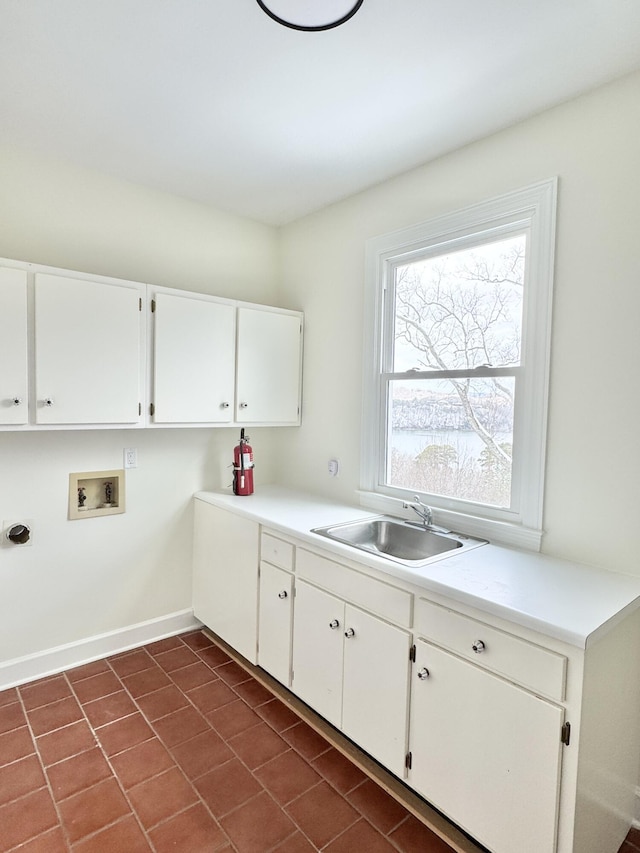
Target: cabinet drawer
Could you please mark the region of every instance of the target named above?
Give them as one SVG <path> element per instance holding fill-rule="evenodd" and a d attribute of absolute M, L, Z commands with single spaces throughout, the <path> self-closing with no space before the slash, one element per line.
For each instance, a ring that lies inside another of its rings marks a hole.
<path fill-rule="evenodd" d="M 261 535 L 261 559 L 280 567 L 292 571 L 294 562 L 294 546 L 263 531 Z"/>
<path fill-rule="evenodd" d="M 534 691 L 559 701 L 564 700 L 567 659 L 561 655 L 421 598 L 416 602 L 415 623 L 415 632 L 485 668 L 513 680 Z"/>
<path fill-rule="evenodd" d="M 355 571 L 331 560 L 298 548 L 296 562 L 296 570 L 298 575 L 348 601 L 352 602 L 401 626 L 410 627 L 411 619 L 412 594 Z"/>

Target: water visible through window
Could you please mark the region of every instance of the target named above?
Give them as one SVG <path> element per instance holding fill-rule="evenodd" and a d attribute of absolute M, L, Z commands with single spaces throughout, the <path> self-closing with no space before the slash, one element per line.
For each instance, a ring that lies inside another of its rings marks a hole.
<path fill-rule="evenodd" d="M 387 485 L 501 507 L 510 507 L 511 494 L 514 406 L 521 355 L 522 308 L 525 273 L 526 235 L 520 235 L 463 250 L 419 259 L 395 267 L 393 347 L 388 388 L 387 457 Z M 413 378 L 397 379 L 397 373 L 413 372 Z"/>

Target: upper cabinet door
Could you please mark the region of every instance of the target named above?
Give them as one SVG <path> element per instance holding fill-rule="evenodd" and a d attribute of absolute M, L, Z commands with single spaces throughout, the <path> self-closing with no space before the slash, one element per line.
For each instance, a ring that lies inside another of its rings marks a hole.
<path fill-rule="evenodd" d="M 235 305 L 190 296 L 155 293 L 153 361 L 153 423 L 230 423 L 233 417 L 234 368 L 235 364 Z"/>
<path fill-rule="evenodd" d="M 28 423 L 27 313 L 27 271 L 0 266 L 0 425 L 19 425 Z"/>
<path fill-rule="evenodd" d="M 145 290 L 139 285 L 124 282 L 116 284 L 38 273 L 35 277 L 35 332 L 36 424 L 130 424 L 139 422 L 141 401 L 140 368 L 142 354 L 141 295 Z"/>
<path fill-rule="evenodd" d="M 236 392 L 236 421 L 242 423 L 283 425 L 298 425 L 300 421 L 301 364 L 302 342 L 302 314 L 240 307 L 238 313 L 237 379 Z"/>

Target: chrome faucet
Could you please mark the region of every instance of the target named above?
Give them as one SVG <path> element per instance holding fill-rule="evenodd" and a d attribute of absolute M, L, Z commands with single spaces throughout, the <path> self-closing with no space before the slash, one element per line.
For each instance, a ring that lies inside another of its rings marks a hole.
<path fill-rule="evenodd" d="M 428 505 L 423 504 L 419 496 L 415 495 L 414 497 L 415 503 L 403 502 L 403 508 L 407 509 L 408 508 L 412 509 L 422 520 L 425 527 L 432 527 L 433 517 L 432 509 Z"/>

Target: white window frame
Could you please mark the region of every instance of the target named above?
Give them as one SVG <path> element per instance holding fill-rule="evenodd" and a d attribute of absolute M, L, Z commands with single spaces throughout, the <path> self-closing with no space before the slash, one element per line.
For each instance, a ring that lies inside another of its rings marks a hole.
<path fill-rule="evenodd" d="M 521 362 L 518 372 L 514 419 L 514 450 L 512 476 L 512 508 L 504 509 L 431 495 L 426 500 L 433 509 L 436 523 L 468 534 L 481 536 L 495 542 L 539 551 L 542 535 L 543 501 L 551 332 L 551 318 L 556 216 L 557 178 L 553 178 L 482 203 L 370 240 L 366 244 L 366 280 L 364 332 L 363 424 L 360 502 L 365 507 L 399 516 L 411 517 L 401 506 L 404 501 L 413 499 L 414 491 L 385 485 L 384 480 L 388 373 L 383 373 L 388 362 L 385 342 L 393 332 L 389 319 L 392 309 L 386 306 L 385 295 L 393 291 L 389 285 L 395 267 L 429 251 L 441 253 L 523 232 L 527 233 Z M 394 378 L 412 378 L 410 373 L 393 374 Z"/>

